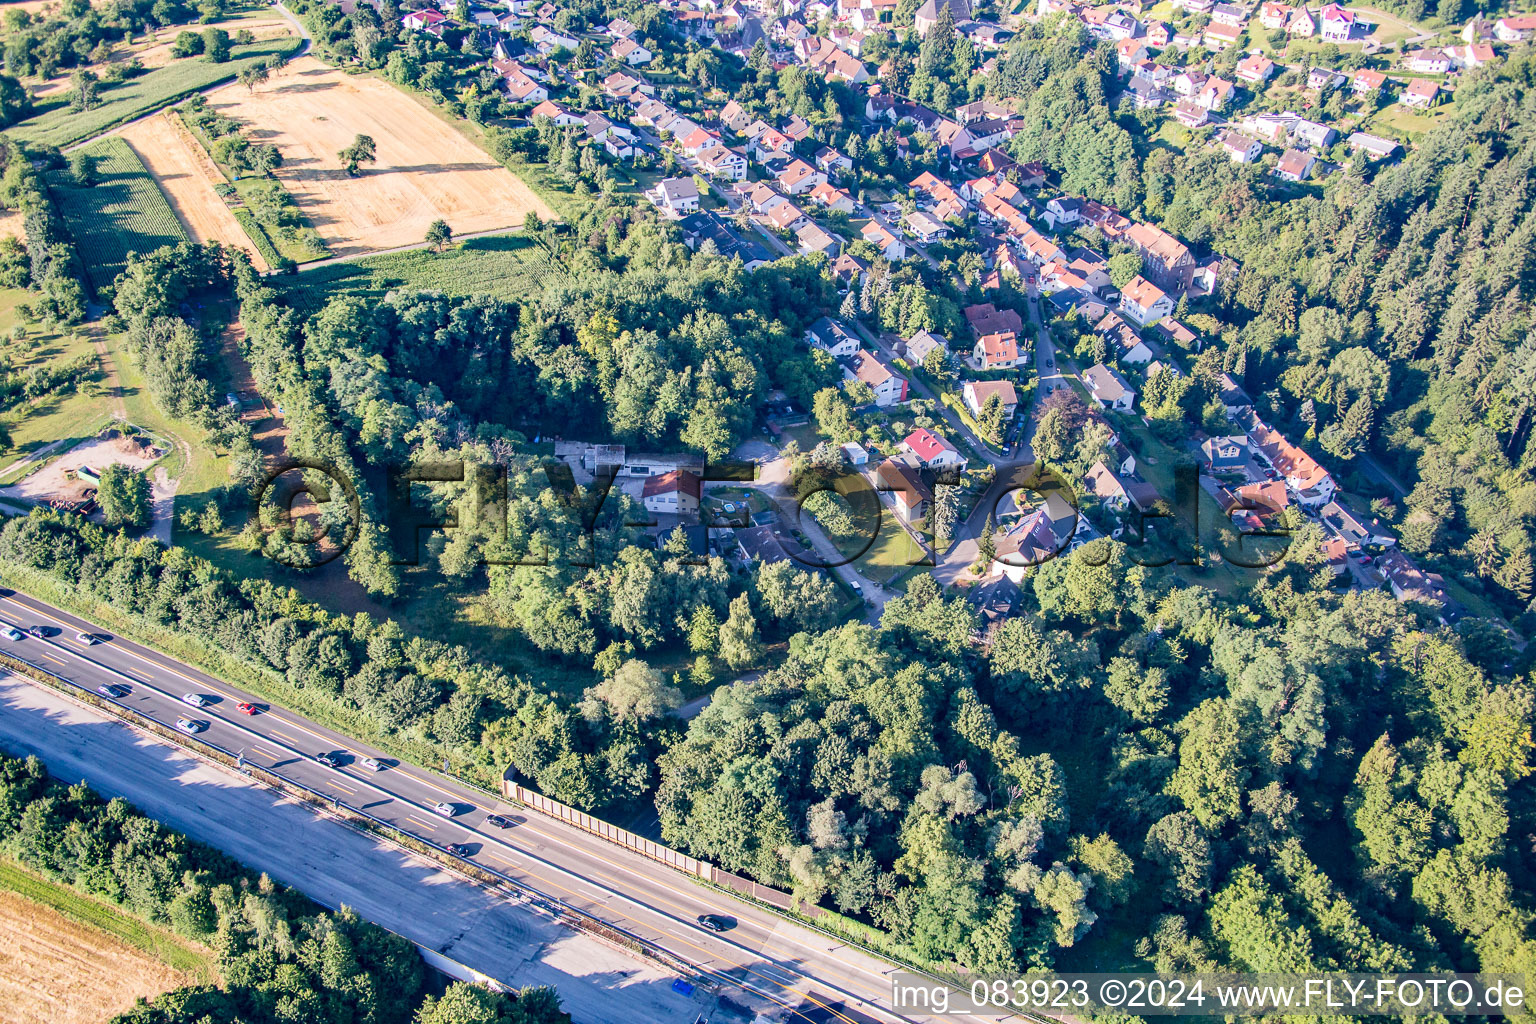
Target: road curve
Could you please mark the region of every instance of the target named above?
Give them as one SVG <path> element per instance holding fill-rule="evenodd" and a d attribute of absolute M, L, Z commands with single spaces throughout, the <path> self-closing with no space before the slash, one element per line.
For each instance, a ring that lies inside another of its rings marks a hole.
<path fill-rule="evenodd" d="M 899 967 L 810 928 L 697 883 L 675 871 L 560 822 L 495 801 L 482 792 L 388 756 L 285 709 L 271 706 L 223 681 L 22 593 L 0 590 L 0 626 L 41 627 L 55 635 L 11 641 L 0 635 L 0 650 L 92 691 L 113 682 L 131 688 L 117 703 L 169 727 L 181 716 L 209 723 L 199 736 L 351 807 L 362 809 L 429 843 L 468 845 L 469 859 L 680 957 L 718 985 L 733 1001 L 787 1016 L 790 1021 L 891 1022 L 930 1020 L 890 1011 L 891 975 Z M 495 978 L 504 975 L 508 954 L 521 961 L 514 949 L 484 950 L 460 937 L 451 955 Z M 153 770 L 154 790 L 172 805 L 185 784 L 181 771 L 163 756 L 141 770 Z M 21 734 L 46 762 L 70 752 L 70 735 L 53 739 L 28 729 Z M 415 886 L 420 872 L 406 870 L 376 879 L 381 889 Z M 702 914 L 720 915 L 736 922 L 725 934 L 712 934 L 695 923 Z M 434 948 L 435 932 L 417 939 L 410 918 L 394 930 Z M 249 717 L 234 707 L 240 701 L 262 704 L 266 711 Z M 111 774 L 89 780 L 107 794 L 117 793 Z M 362 757 L 379 758 L 390 767 L 373 773 L 360 766 Z M 485 820 L 493 812 L 512 818 L 512 828 L 498 829 Z M 279 870 L 275 876 L 313 895 L 314 887 Z M 187 693 L 203 694 L 209 705 L 195 709 L 180 700 Z M 336 752 L 343 763 L 327 768 L 314 755 Z M 0 700 L 0 723 L 15 713 L 12 700 Z M 440 801 L 455 806 L 451 819 L 432 812 Z M 104 641 L 89 646 L 76 639 L 82 632 Z M 944 1020 L 1002 1020 L 1006 1017 L 988 1015 Z M 129 797 L 149 809 L 141 793 Z"/>

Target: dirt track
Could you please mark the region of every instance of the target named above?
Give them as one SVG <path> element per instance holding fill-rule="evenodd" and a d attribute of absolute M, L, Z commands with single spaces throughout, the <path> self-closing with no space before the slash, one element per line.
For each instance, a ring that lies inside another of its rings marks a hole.
<path fill-rule="evenodd" d="M 168 110 L 129 125 L 120 133 L 158 182 L 177 216 L 194 240 L 200 242 L 219 242 L 245 249 L 257 270 L 267 270 L 267 264 L 256 250 L 224 201 L 214 191 L 215 184 L 224 182 L 223 176 L 203 149 Z"/>
<path fill-rule="evenodd" d="M 114 938 L 65 918 L 53 910 L 7 892 L 0 892 L 0 1024 L 96 1024 L 130 1008 L 137 998 L 153 996 L 186 983 L 187 978 L 148 955 L 118 942 Z"/>
<path fill-rule="evenodd" d="M 348 75 L 307 57 L 297 59 L 278 77 L 252 94 L 242 86 L 226 87 L 209 97 L 212 108 L 245 124 L 251 141 L 277 144 L 285 160 L 277 174 L 335 255 L 347 255 L 421 242 L 430 223 L 441 218 L 458 234 L 519 226 L 530 209 L 549 219 L 555 214 L 526 185 L 447 124 L 384 81 L 364 75 Z M 360 134 L 371 136 L 377 144 L 377 159 L 354 178 L 345 174 L 337 154 Z"/>

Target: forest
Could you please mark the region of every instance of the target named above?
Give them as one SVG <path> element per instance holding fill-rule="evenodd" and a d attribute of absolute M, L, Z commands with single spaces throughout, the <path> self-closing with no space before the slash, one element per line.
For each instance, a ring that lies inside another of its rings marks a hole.
<path fill-rule="evenodd" d="M 23 760 L 0 754 L 0 854 L 24 867 L 210 948 L 222 982 L 172 990 L 113 1018 L 112 1024 L 200 1024 L 207 1021 L 240 1021 L 244 1024 L 292 1024 L 297 1021 L 368 1022 L 375 1024 L 570 1024 L 552 989 L 528 989 L 505 996 L 462 983 L 435 984 L 412 943 L 362 920 L 349 909 L 334 914 L 224 855 L 172 831 L 120 799 L 105 800 L 83 784 L 67 785 L 51 778 L 36 757 Z"/>

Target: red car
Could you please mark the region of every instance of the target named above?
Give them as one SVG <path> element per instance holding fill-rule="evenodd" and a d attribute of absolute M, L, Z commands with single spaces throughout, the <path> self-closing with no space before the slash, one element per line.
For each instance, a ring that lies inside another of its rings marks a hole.
<path fill-rule="evenodd" d="M 241 712 L 247 715 L 255 715 L 261 712 L 261 707 L 255 704 L 247 702 L 239 702 L 234 706 Z"/>

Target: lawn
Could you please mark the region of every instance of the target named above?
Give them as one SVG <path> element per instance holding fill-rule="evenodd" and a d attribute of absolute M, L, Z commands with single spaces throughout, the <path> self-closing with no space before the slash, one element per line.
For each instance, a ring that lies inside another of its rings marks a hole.
<path fill-rule="evenodd" d="M 914 565 L 924 563 L 926 554 L 896 518 L 896 514 L 887 507 L 882 516 L 879 536 L 867 551 L 854 561 L 853 568 L 865 577 L 882 585 L 889 585 L 893 580 L 907 572 Z"/>
<path fill-rule="evenodd" d="M 65 147 L 97 135 L 135 118 L 226 80 L 232 80 L 246 67 L 278 54 L 292 54 L 301 43 L 296 38 L 287 37 L 233 46 L 231 60 L 216 65 L 199 58 L 184 58 L 114 86 L 102 85 L 98 104 L 87 111 L 72 111 L 64 95 L 34 116 L 9 129 L 8 134 L 16 140 L 41 145 Z"/>
<path fill-rule="evenodd" d="M 1383 108 L 1362 124 L 1361 130 L 1393 139 L 1406 144 L 1414 141 L 1449 117 L 1454 104 L 1442 102 L 1435 107 L 1425 110 L 1412 109 L 1399 104 L 1392 104 Z"/>
<path fill-rule="evenodd" d="M 542 245 L 527 236 L 511 234 L 471 239 L 441 253 L 420 249 L 321 265 L 295 275 L 287 281 L 286 290 L 290 303 L 306 314 L 319 310 L 334 295 L 380 297 L 392 289 L 438 290 L 453 295 L 489 295 L 507 299 L 521 298 L 537 291 L 544 277 L 555 269 Z"/>
<path fill-rule="evenodd" d="M 13 483 L 23 472 L 9 473 L 24 456 L 54 442 L 63 441 L 58 450 L 69 448 L 70 440 L 92 436 L 108 423 L 110 413 L 97 393 L 104 376 L 98 367 L 81 387 L 48 395 L 15 406 L 5 416 L 5 425 L 12 435 L 13 447 L 0 458 L 0 482 Z M 83 356 L 95 357 L 95 349 L 85 333 L 54 334 L 37 328 L 26 328 L 26 336 L 11 341 L 12 331 L 22 322 L 17 308 L 30 297 L 24 290 L 0 290 L 0 354 L 19 372 L 49 364 L 67 363 Z"/>
<path fill-rule="evenodd" d="M 154 926 L 75 890 L 32 873 L 8 861 L 0 861 L 0 890 L 16 894 L 34 903 L 51 909 L 66 918 L 109 936 L 133 948 L 148 954 L 173 969 L 206 982 L 214 980 L 213 964 L 209 955 L 167 929 Z"/>
<path fill-rule="evenodd" d="M 84 187 L 69 171 L 52 172 L 47 181 L 56 204 L 80 250 L 89 282 L 97 292 L 111 284 L 124 268 L 130 251 L 144 253 L 189 240 L 186 234 L 156 182 L 130 147 L 121 138 L 109 137 L 90 144 L 83 150 L 98 158 L 99 183 Z"/>

